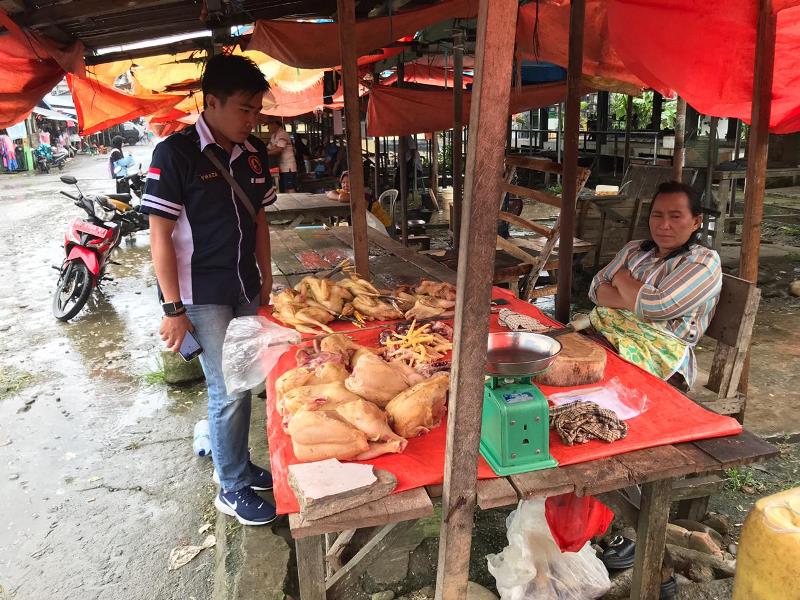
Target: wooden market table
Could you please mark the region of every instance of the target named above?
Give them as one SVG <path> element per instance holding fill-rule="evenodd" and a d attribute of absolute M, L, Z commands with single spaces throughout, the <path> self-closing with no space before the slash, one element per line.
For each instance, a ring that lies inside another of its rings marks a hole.
<path fill-rule="evenodd" d="M 579 496 L 594 495 L 610 505 L 619 516 L 637 527 L 638 537 L 631 598 L 645 600 L 658 599 L 670 503 L 684 498 L 685 485 L 678 484 L 684 477 L 707 474 L 773 457 L 778 453 L 776 448 L 746 431 L 739 435 L 654 447 L 581 463 L 477 482 L 477 505 L 481 510 L 515 505 L 519 500 L 552 496 L 573 492 Z M 347 511 L 309 522 L 296 513 L 289 516 L 290 531 L 296 543 L 301 600 L 339 599 L 376 558 L 419 519 L 434 514 L 434 503 L 442 494 L 442 486 L 426 486 L 398 493 Z M 330 270 L 344 258 L 353 257 L 350 227 L 281 229 L 272 233 L 273 273 L 277 284 L 293 285 L 305 276 Z M 417 283 L 422 277 L 455 283 L 456 273 L 427 256 L 415 252 L 376 231 L 369 230 L 369 261 L 372 278 L 378 287 L 390 288 L 403 283 Z M 333 573 L 326 570 L 326 541 L 329 553 L 337 544 L 332 534 L 348 532 L 341 540 L 347 539 L 358 528 L 374 528 L 373 535 L 349 562 Z M 641 485 L 641 500 L 638 507 L 615 492 L 633 485 Z"/>
<path fill-rule="evenodd" d="M 267 220 L 271 223 L 283 221 L 290 221 L 293 227 L 304 222 L 314 222 L 327 223 L 332 220 L 346 218 L 350 215 L 350 204 L 332 200 L 325 194 L 299 193 L 279 193 L 276 202 L 266 208 Z"/>

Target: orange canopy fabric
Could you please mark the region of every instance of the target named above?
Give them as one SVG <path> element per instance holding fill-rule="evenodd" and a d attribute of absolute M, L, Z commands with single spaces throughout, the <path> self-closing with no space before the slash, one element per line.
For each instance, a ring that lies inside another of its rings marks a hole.
<path fill-rule="evenodd" d="M 453 89 L 441 90 L 423 90 L 378 86 L 373 86 L 370 93 L 367 118 L 367 127 L 368 135 L 379 136 L 389 136 L 446 130 L 453 128 Z M 562 82 L 512 88 L 509 110 L 509 114 L 515 114 L 523 111 L 552 105 L 564 101 L 566 94 L 566 85 Z M 465 92 L 463 96 L 463 108 L 464 124 L 468 124 L 469 118 L 471 93 Z"/>
<path fill-rule="evenodd" d="M 453 87 L 453 73 L 452 68 L 448 71 L 441 67 L 426 65 L 415 63 L 411 63 L 404 66 L 404 81 L 424 85 L 444 87 Z M 380 83 L 387 86 L 391 85 L 397 81 L 397 74 L 395 73 Z M 465 89 L 473 80 L 472 76 L 462 75 L 462 85 Z"/>
<path fill-rule="evenodd" d="M 60 46 L 56 43 L 32 32 L 21 29 L 0 9 L 0 24 L 9 31 L 0 34 L 0 128 L 11 126 L 25 119 L 36 105 L 62 78 L 66 70 L 83 72 L 83 45 L 78 42 L 68 46 Z"/>
<path fill-rule="evenodd" d="M 173 107 L 184 97 L 179 95 L 157 95 L 137 96 L 124 93 L 94 80 L 78 77 L 68 74 L 67 81 L 72 94 L 78 117 L 80 135 L 88 135 L 126 121 L 139 117 L 154 114 Z"/>
<path fill-rule="evenodd" d="M 673 90 L 701 113 L 721 117 L 735 117 L 750 122 L 757 20 L 757 3 L 752 0 L 729 0 L 724 3 L 699 3 L 692 0 L 677 0 L 654 2 L 647 0 L 613 0 L 607 3 L 607 22 L 610 42 L 629 71 L 656 89 Z M 773 133 L 788 133 L 800 130 L 800 8 L 796 0 L 785 0 L 774 5 L 777 15 L 776 45 L 770 129 Z"/>
<path fill-rule="evenodd" d="M 532 60 L 550 62 L 566 68 L 568 64 L 569 14 L 570 10 L 568 3 L 561 5 L 542 2 L 538 4 L 538 20 L 536 1 L 521 7 L 519 11 L 516 36 L 516 51 L 518 59 Z M 628 66 L 616 52 L 613 44 L 609 42 L 609 31 L 606 7 L 610 0 L 587 0 L 584 30 L 584 47 L 583 74 L 626 82 L 640 88 L 648 87 L 649 83 L 644 82 L 629 70 Z M 661 49 L 665 56 L 671 54 L 674 41 Z M 632 33 L 637 27 L 629 23 L 627 29 L 628 33 Z"/>
<path fill-rule="evenodd" d="M 308 69 L 334 67 L 341 64 L 338 24 L 288 21 L 257 20 L 248 50 L 258 50 L 288 65 Z M 428 25 L 454 18 L 471 18 L 477 14 L 477 0 L 445 0 L 429 7 L 403 12 L 392 16 L 356 21 L 356 51 L 358 56 L 364 57 L 372 51 L 385 47 L 401 37 L 412 34 Z"/>

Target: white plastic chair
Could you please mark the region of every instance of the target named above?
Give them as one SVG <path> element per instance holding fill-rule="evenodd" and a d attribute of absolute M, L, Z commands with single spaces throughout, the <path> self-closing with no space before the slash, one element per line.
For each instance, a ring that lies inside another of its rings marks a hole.
<path fill-rule="evenodd" d="M 378 201 L 381 206 L 389 215 L 394 224 L 394 208 L 399 192 L 397 189 L 388 189 L 380 194 Z"/>

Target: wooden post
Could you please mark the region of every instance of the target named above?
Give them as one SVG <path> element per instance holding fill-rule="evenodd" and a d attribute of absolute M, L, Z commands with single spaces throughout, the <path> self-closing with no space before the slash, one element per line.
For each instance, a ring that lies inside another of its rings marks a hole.
<path fill-rule="evenodd" d="M 673 171 L 672 176 L 675 181 L 683 182 L 682 174 L 685 158 L 685 139 L 686 117 L 686 101 L 682 98 L 678 96 L 676 107 L 675 134 L 675 138 L 673 154 Z"/>
<path fill-rule="evenodd" d="M 377 200 L 381 192 L 380 187 L 380 137 L 375 135 L 374 142 L 374 191 L 373 189 L 374 198 Z"/>
<path fill-rule="evenodd" d="M 408 179 L 406 155 L 408 151 L 407 139 L 405 135 L 400 135 L 399 140 L 397 158 L 400 184 L 399 188 L 401 239 L 402 245 L 407 246 L 408 240 L 408 220 L 407 216 L 408 206 Z M 401 57 L 397 66 L 397 87 L 403 87 L 404 81 L 404 53 L 401 53 Z"/>
<path fill-rule="evenodd" d="M 503 178 L 504 154 L 499 151 L 504 141 L 510 94 L 518 0 L 480 0 L 478 8 L 475 81 L 472 95 L 468 144 L 463 227 L 459 252 L 453 364 L 448 416 L 446 458 L 442 499 L 442 512 L 436 592 L 436 600 L 462 600 L 466 597 L 473 517 L 476 500 L 477 458 L 480 438 L 484 377 L 497 223 Z"/>
<path fill-rule="evenodd" d="M 638 600 L 658 600 L 660 594 L 661 570 L 665 547 L 667 522 L 668 522 L 672 481 L 668 479 L 643 484 L 641 488 L 641 505 L 637 527 L 637 543 L 635 551 L 635 559 L 630 598 Z"/>
<path fill-rule="evenodd" d="M 433 190 L 434 195 L 438 196 L 438 182 L 439 178 L 438 159 L 438 132 L 431 132 L 431 140 L 429 145 L 431 158 L 430 159 L 431 167 L 430 182 L 430 186 Z"/>
<path fill-rule="evenodd" d="M 630 160 L 630 149 L 631 145 L 630 141 L 633 116 L 633 97 L 628 94 L 626 108 L 626 122 L 625 129 L 624 150 L 623 173 L 623 178 L 627 172 Z"/>
<path fill-rule="evenodd" d="M 663 96 L 657 92 L 653 92 L 653 106 L 650 126 L 649 128 L 657 132 L 661 131 L 661 123 L 663 108 Z"/>
<path fill-rule="evenodd" d="M 355 265 L 356 269 L 361 276 L 369 279 L 368 247 L 366 213 L 367 209 L 364 188 L 364 179 L 361 150 L 361 139 L 358 71 L 356 50 L 355 21 L 355 0 L 337 0 L 337 15 L 339 26 L 339 36 L 342 65 L 345 119 L 345 130 L 347 145 L 350 188 L 350 199 Z"/>
<path fill-rule="evenodd" d="M 718 148 L 717 133 L 719 122 L 719 117 L 711 117 L 709 127 L 709 141 L 707 159 L 707 176 L 705 190 L 705 206 L 710 208 L 718 204 L 722 204 L 720 197 L 716 204 L 713 199 L 713 173 L 716 167 L 718 155 Z M 713 245 L 714 249 L 719 250 L 721 246 L 721 233 L 717 228 L 719 225 L 720 221 L 718 218 L 713 237 Z M 710 229 L 711 215 L 707 214 L 704 217 L 703 233 L 706 240 Z"/>
<path fill-rule="evenodd" d="M 572 0 L 570 6 L 569 52 L 568 64 L 564 140 L 564 154 L 560 219 L 560 231 L 558 255 L 559 268 L 558 270 L 555 318 L 565 324 L 569 322 L 572 278 L 573 242 L 575 227 L 575 210 L 577 202 L 578 184 L 578 165 L 582 70 L 585 4 L 585 0 Z"/>
<path fill-rule="evenodd" d="M 464 33 L 459 31 L 453 35 L 454 53 L 453 98 L 453 107 L 454 119 L 452 145 L 453 193 L 452 201 L 453 205 L 451 229 L 453 233 L 453 247 L 456 253 L 459 249 L 463 200 L 463 182 L 462 178 L 463 168 L 463 54 Z"/>
<path fill-rule="evenodd" d="M 325 565 L 324 536 L 316 535 L 295 540 L 297 562 L 297 566 L 301 600 L 325 600 L 326 595 L 325 582 Z"/>
<path fill-rule="evenodd" d="M 757 284 L 759 266 L 760 236 L 763 214 L 763 200 L 765 188 L 769 135 L 769 124 L 771 113 L 771 97 L 775 54 L 776 16 L 772 11 L 771 0 L 760 0 L 758 22 L 752 97 L 751 124 L 748 141 L 744 209 L 745 213 L 742 228 L 742 243 L 739 270 L 739 277 Z M 740 381 L 740 391 L 746 394 L 749 374 L 749 356 L 744 366 Z"/>

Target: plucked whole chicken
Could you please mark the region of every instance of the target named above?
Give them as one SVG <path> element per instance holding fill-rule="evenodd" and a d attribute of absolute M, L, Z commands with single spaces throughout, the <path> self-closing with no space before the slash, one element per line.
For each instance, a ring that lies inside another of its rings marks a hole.
<path fill-rule="evenodd" d="M 439 373 L 432 377 L 404 391 L 390 401 L 386 407 L 393 430 L 399 435 L 407 439 L 425 434 L 440 424 L 445 412 L 446 397 L 449 386 L 449 374 Z"/>

